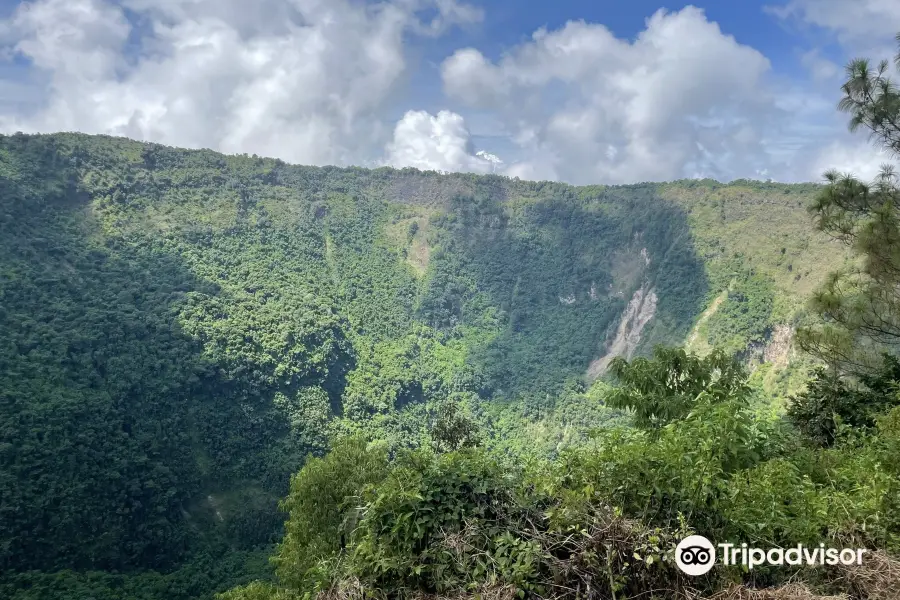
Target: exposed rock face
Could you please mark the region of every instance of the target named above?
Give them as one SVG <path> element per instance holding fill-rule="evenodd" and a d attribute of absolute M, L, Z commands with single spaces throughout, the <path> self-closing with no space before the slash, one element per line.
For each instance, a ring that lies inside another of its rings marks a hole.
<path fill-rule="evenodd" d="M 654 288 L 649 288 L 645 285 L 634 292 L 632 297 L 624 311 L 615 336 L 609 344 L 605 355 L 591 363 L 588 369 L 587 375 L 589 379 L 595 379 L 605 373 L 612 359 L 620 355 L 630 359 L 641 339 L 642 330 L 655 316 L 658 299 Z"/>
<path fill-rule="evenodd" d="M 788 325 L 780 323 L 772 328 L 765 341 L 752 342 L 740 355 L 745 363 L 753 369 L 762 364 L 769 364 L 779 369 L 787 366 L 795 331 Z"/>
<path fill-rule="evenodd" d="M 763 351 L 763 361 L 779 367 L 783 367 L 787 365 L 790 350 L 794 332 L 792 328 L 785 324 L 781 324 L 774 327 L 768 342 Z"/>

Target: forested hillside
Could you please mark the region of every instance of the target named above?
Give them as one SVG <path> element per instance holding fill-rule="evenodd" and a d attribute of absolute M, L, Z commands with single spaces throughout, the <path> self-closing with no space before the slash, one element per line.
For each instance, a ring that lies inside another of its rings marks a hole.
<path fill-rule="evenodd" d="M 744 181 L 723 185 L 709 180 L 611 187 L 579 187 L 472 175 L 292 166 L 273 159 L 182 150 L 116 138 L 68 134 L 0 136 L 0 524 L 0 596 L 19 598 L 203 598 L 241 583 L 271 577 L 266 558 L 282 534 L 283 515 L 276 506 L 308 455 L 323 456 L 333 440 L 351 434 L 385 442 L 388 455 L 421 445 L 449 406 L 460 407 L 482 430 L 484 445 L 512 454 L 555 455 L 603 423 L 624 421 L 624 409 L 601 403 L 613 355 L 646 356 L 656 344 L 686 345 L 704 356 L 715 345 L 752 371 L 758 395 L 777 398 L 801 388 L 810 359 L 795 356 L 793 330 L 806 321 L 805 302 L 830 272 L 850 259 L 844 247 L 815 230 L 806 209 L 820 188 Z"/>

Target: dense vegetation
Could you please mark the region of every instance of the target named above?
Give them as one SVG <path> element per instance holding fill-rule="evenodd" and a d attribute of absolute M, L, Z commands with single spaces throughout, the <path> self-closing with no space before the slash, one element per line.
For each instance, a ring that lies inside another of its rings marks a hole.
<path fill-rule="evenodd" d="M 833 592 L 856 590 L 862 598 L 895 598 L 900 588 L 892 558 L 900 549 L 900 414 L 895 393 L 888 402 L 896 406 L 876 419 L 872 429 L 848 429 L 830 449 L 808 445 L 792 434 L 791 423 L 756 408 L 737 364 L 720 378 L 710 363 L 698 362 L 691 370 L 706 377 L 708 391 L 660 424 L 646 422 L 646 427 L 605 428 L 553 461 L 517 462 L 475 447 L 440 453 L 427 447 L 403 453 L 389 464 L 383 447 L 352 438 L 341 440 L 325 458 L 310 460 L 295 478 L 284 506 L 290 511 L 289 532 L 275 555 L 277 582 L 256 582 L 225 594 L 227 600 L 302 598 L 309 594 L 328 598 L 411 597 L 464 593 L 510 598 L 532 593 L 540 597 L 636 598 L 652 590 L 657 598 L 686 597 L 691 590 L 712 593 L 749 578 L 755 585 L 779 584 L 799 575 L 811 586 Z M 703 578 L 687 579 L 673 565 L 672 550 L 676 541 L 696 530 L 715 540 L 750 540 L 761 547 L 819 546 L 880 548 L 868 570 L 847 568 L 783 570 L 763 567 L 749 574 L 736 567 L 719 567 Z M 687 358 L 679 349 L 633 365 L 623 391 L 637 409 L 644 406 L 646 386 L 659 386 L 658 376 Z M 323 508 L 320 490 L 340 490 L 340 496 Z M 783 589 L 776 598 L 805 598 L 796 587 Z M 676 390 L 655 400 L 679 396 Z"/>
<path fill-rule="evenodd" d="M 500 180 L 457 177 L 432 202 L 408 203 L 402 186 L 438 179 L 431 175 L 290 167 L 277 161 L 176 150 L 117 139 L 73 135 L 15 136 L 0 139 L 2 202 L 2 370 L 3 526 L 0 563 L 13 590 L 64 585 L 110 588 L 112 596 L 164 587 L 168 598 L 194 597 L 267 572 L 261 557 L 279 536 L 282 518 L 275 505 L 307 454 L 322 454 L 331 437 L 357 431 L 389 441 L 392 450 L 419 445 L 443 401 L 463 402 L 495 425 L 494 444 L 510 443 L 498 433 L 522 423 L 523 411 L 558 430 L 588 427 L 576 406 L 590 403 L 578 381 L 639 280 L 626 282 L 620 294 L 594 291 L 611 285 L 614 253 L 641 251 L 628 242 L 646 230 L 655 242 L 645 242 L 669 274 L 679 269 L 695 280 L 688 295 L 678 291 L 685 281 L 661 277 L 657 287 L 672 295 L 660 305 L 660 322 L 684 334 L 701 299 L 703 273 L 675 207 L 657 204 L 649 186 L 622 205 L 619 192 L 601 193 L 577 203 L 565 185 L 520 184 L 518 200 L 501 203 Z M 162 573 L 162 582 L 149 586 L 102 572 L 138 573 L 148 569 Z M 232 565 L 227 578 L 214 569 L 201 586 L 195 572 L 222 563 Z M 597 424 L 616 415 L 593 408 Z M 560 302 L 560 294 L 577 294 L 575 303 Z"/>
<path fill-rule="evenodd" d="M 897 390 L 897 184 L 889 170 L 872 187 L 832 173 L 826 186 L 700 181 L 604 187 L 404 171 L 299 167 L 270 159 L 181 150 L 104 136 L 0 136 L 0 596 L 18 599 L 209 599 L 221 591 L 227 600 L 485 594 L 501 597 L 683 597 L 691 590 L 737 594 L 802 578 L 812 590 L 896 599 L 899 583 L 872 569 L 717 571 L 688 581 L 672 566 L 672 545 L 688 532 L 773 546 L 823 542 L 872 548 L 879 569 L 895 569 L 900 543 L 900 395 Z M 853 63 L 842 107 L 895 151 L 898 94 L 885 73 Z M 806 354 L 791 344 L 797 329 Z"/>

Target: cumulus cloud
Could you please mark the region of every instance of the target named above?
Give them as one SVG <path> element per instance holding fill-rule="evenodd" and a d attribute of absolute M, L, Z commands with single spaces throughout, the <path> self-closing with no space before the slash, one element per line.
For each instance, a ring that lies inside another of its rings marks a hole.
<path fill-rule="evenodd" d="M 865 181 L 873 181 L 879 173 L 881 165 L 891 163 L 893 157 L 887 152 L 863 141 L 858 141 L 854 143 L 840 142 L 835 141 L 829 144 L 816 153 L 809 155 L 812 157 L 805 169 L 805 175 L 812 181 L 821 181 L 825 172 L 833 169 L 843 173 L 851 174 Z"/>
<path fill-rule="evenodd" d="M 208 147 L 231 153 L 255 153 L 306 164 L 388 164 L 446 171 L 496 172 L 523 178 L 561 180 L 577 183 L 616 183 L 694 177 L 771 177 L 779 180 L 818 179 L 824 165 L 863 169 L 863 157 L 833 108 L 838 98 L 787 87 L 773 76 L 768 58 L 724 33 L 697 8 L 653 14 L 636 38 L 620 39 L 603 25 L 574 20 L 555 30 L 541 29 L 494 61 L 475 48 L 459 48 L 440 65 L 447 110 L 415 111 L 403 105 L 402 87 L 410 80 L 406 46 L 414 38 L 425 44 L 454 27 L 482 21 L 485 12 L 461 0 L 166 0 L 33 0 L 20 4 L 0 25 L 0 56 L 16 59 L 10 69 L 24 76 L 0 78 L 0 132 L 69 130 L 120 135 L 186 147 Z M 843 35 L 872 38 L 900 28 L 894 1 L 860 0 L 867 25 L 851 18 L 841 0 L 791 0 L 776 11 L 780 16 L 831 27 Z M 830 87 L 837 67 L 814 50 L 801 58 L 813 78 Z M 488 149 L 475 147 L 484 134 L 493 137 Z"/>
<path fill-rule="evenodd" d="M 764 82 L 771 65 L 764 55 L 722 33 L 717 24 L 708 21 L 700 8 L 688 7 L 678 12 L 657 11 L 634 42 L 616 38 L 604 25 L 572 22 L 555 31 L 539 30 L 527 41 L 494 63 L 473 48 L 458 51 L 441 65 L 445 92 L 469 106 L 494 110 L 503 117 L 528 159 L 510 167 L 510 173 L 549 176 L 577 182 L 618 182 L 700 176 L 719 177 L 752 176 L 770 162 L 763 138 L 780 113 Z"/>
<path fill-rule="evenodd" d="M 840 74 L 842 70 L 836 63 L 826 58 L 822 57 L 818 49 L 813 49 L 804 53 L 801 57 L 801 64 L 808 69 L 814 81 L 818 82 L 832 80 Z"/>
<path fill-rule="evenodd" d="M 72 130 L 121 135 L 183 146 L 273 155 L 292 161 L 319 164 L 365 163 L 377 155 L 391 131 L 381 116 L 405 69 L 404 34 L 437 35 L 452 25 L 481 19 L 481 11 L 454 0 L 392 0 L 373 5 L 347 0 L 191 0 L 38 0 L 21 4 L 0 29 L 6 52 L 25 58 L 43 75 L 42 105 L 30 112 L 0 115 L 2 130 L 45 131 Z"/>
<path fill-rule="evenodd" d="M 789 0 L 785 5 L 767 7 L 768 11 L 784 19 L 795 19 L 834 31 L 843 43 L 855 49 L 873 47 L 871 43 L 873 39 L 881 39 L 890 40 L 900 29 L 900 4 L 895 0 Z"/>
<path fill-rule="evenodd" d="M 398 167 L 413 167 L 423 170 L 452 171 L 464 171 L 480 173 L 489 173 L 495 171 L 495 166 L 503 163 L 499 158 L 484 151 L 474 152 L 464 120 L 460 115 L 447 111 L 441 111 L 435 116 L 423 111 L 408 111 L 395 127 L 392 141 L 386 147 L 386 163 Z"/>

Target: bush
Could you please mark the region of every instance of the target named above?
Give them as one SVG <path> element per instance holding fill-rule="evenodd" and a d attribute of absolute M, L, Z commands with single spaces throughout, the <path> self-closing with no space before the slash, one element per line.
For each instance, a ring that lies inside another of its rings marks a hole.
<path fill-rule="evenodd" d="M 853 428 L 870 428 L 874 426 L 877 416 L 893 406 L 900 404 L 900 395 L 897 388 L 900 377 L 900 363 L 895 357 L 885 357 L 882 369 L 872 374 L 863 376 L 858 387 L 852 387 L 837 374 L 821 368 L 816 370 L 805 391 L 793 397 L 787 411 L 787 416 L 802 433 L 815 444 L 826 447 L 835 444 L 837 431 L 841 425 Z"/>
<path fill-rule="evenodd" d="M 290 493 L 282 503 L 282 510 L 290 512 L 290 518 L 285 526 L 285 536 L 277 554 L 272 558 L 281 582 L 298 589 L 308 589 L 307 573 L 322 560 L 336 555 L 345 544 L 348 530 L 352 530 L 352 518 L 359 503 L 359 497 L 365 487 L 381 481 L 388 474 L 388 454 L 383 446 L 370 446 L 361 438 L 347 438 L 335 444 L 333 450 L 323 458 L 310 458 L 298 474 L 292 478 Z"/>

